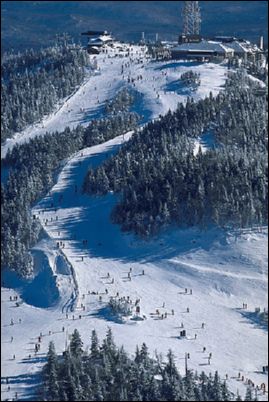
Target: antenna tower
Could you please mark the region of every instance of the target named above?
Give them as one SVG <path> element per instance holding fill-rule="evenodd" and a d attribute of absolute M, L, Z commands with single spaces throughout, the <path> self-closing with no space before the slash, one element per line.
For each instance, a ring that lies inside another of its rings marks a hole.
<path fill-rule="evenodd" d="M 182 10 L 183 24 L 183 35 L 187 35 L 185 36 L 192 35 L 200 35 L 201 20 L 201 16 L 199 4 L 199 1 L 184 1 L 183 12 Z"/>

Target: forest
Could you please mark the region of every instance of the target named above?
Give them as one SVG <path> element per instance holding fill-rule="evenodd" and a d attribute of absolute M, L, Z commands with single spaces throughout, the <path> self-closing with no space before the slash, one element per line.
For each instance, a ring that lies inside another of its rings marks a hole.
<path fill-rule="evenodd" d="M 119 223 L 124 231 L 131 231 L 145 237 L 157 234 L 160 229 L 170 225 L 183 226 L 198 225 L 205 228 L 212 224 L 224 227 L 242 227 L 266 224 L 268 213 L 268 197 L 267 144 L 268 140 L 267 127 L 268 100 L 265 92 L 261 93 L 259 85 L 248 76 L 244 69 L 234 72 L 230 71 L 225 87 L 216 97 L 210 96 L 197 102 L 189 98 L 186 105 L 180 104 L 175 112 L 169 112 L 157 121 L 149 123 L 142 131 L 137 131 L 128 143 L 121 148 L 118 154 L 107 160 L 99 168 L 89 170 L 84 183 L 84 192 L 93 195 L 104 195 L 110 190 L 120 195 L 118 203 L 112 212 L 112 222 Z M 196 156 L 193 151 L 195 139 L 209 133 L 214 137 L 214 145 L 205 152 L 200 149 Z"/>
<path fill-rule="evenodd" d="M 22 53 L 6 52 L 2 55 L 1 67 L 2 71 L 1 90 L 1 120 L 2 124 L 1 137 L 1 143 L 14 134 L 14 133 L 22 130 L 27 126 L 41 120 L 46 115 L 52 112 L 58 102 L 69 95 L 82 83 L 85 76 L 86 69 L 89 65 L 88 55 L 81 46 L 64 43 L 58 43 L 53 46 L 38 50 L 29 49 Z"/>
<path fill-rule="evenodd" d="M 157 352 L 155 357 L 151 357 L 145 342 L 139 349 L 137 345 L 134 358 L 130 358 L 123 347 L 118 348 L 114 341 L 112 332 L 109 327 L 105 338 L 100 345 L 96 330 L 92 331 L 89 351 L 87 353 L 83 348 L 83 344 L 79 332 L 75 329 L 72 335 L 68 349 L 61 356 L 56 354 L 54 343 L 50 341 L 47 360 L 42 372 L 42 385 L 38 394 L 38 400 L 55 401 L 233 401 L 231 400 L 242 401 L 240 395 L 235 395 L 230 392 L 225 381 L 221 379 L 218 373 L 206 375 L 203 371 L 199 374 L 188 368 L 184 376 L 180 374 L 176 366 L 174 353 L 169 349 L 165 362 Z M 259 400 L 253 395 L 252 387 L 248 387 L 246 392 L 245 401 Z M 192 358 L 187 353 L 186 359 Z"/>

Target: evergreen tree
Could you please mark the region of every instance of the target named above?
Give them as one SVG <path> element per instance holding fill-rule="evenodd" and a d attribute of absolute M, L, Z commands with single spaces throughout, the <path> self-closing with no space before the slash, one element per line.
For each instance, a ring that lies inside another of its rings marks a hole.
<path fill-rule="evenodd" d="M 99 343 L 96 331 L 94 330 L 92 331 L 91 340 L 91 348 L 90 346 L 91 358 L 93 359 L 97 359 L 99 356 L 100 351 L 99 350 Z"/>
<path fill-rule="evenodd" d="M 245 400 L 246 401 L 253 401 L 253 394 L 252 390 L 250 386 L 248 386 L 246 391 Z"/>
<path fill-rule="evenodd" d="M 77 358 L 81 357 L 81 356 L 83 352 L 83 348 L 82 350 L 83 343 L 81 339 L 80 335 L 77 329 L 75 329 L 71 337 L 70 347 L 70 351 L 71 355 Z"/>
<path fill-rule="evenodd" d="M 57 356 L 55 351 L 55 347 L 53 342 L 49 342 L 49 349 L 47 355 L 47 362 L 43 370 L 45 381 L 46 399 L 50 401 L 55 401 L 60 400 L 59 397 L 59 387 L 57 375 L 58 365 L 57 360 Z"/>
<path fill-rule="evenodd" d="M 43 400 L 85 401 L 89 400 L 98 401 L 200 401 L 215 400 L 216 396 L 220 400 L 230 400 L 230 393 L 225 382 L 221 384 L 217 371 L 213 379 L 211 373 L 208 378 L 203 372 L 199 377 L 198 373 L 187 372 L 185 377 L 181 377 L 176 368 L 173 353 L 169 350 L 166 363 L 163 368 L 161 356 L 157 355 L 154 359 L 150 357 L 146 343 L 142 345 L 141 349 L 137 348 L 135 358 L 130 360 L 123 347 L 119 348 L 115 345 L 111 329 L 109 329 L 103 343 L 104 347 L 99 353 L 97 335 L 95 331 L 92 332 L 92 353 L 90 357 L 78 358 L 83 352 L 79 334 L 75 331 L 69 348 L 74 352 L 65 351 L 63 358 L 56 355 L 53 343 L 50 344 L 46 363 L 43 370 L 43 387 L 46 391 L 43 395 Z M 252 398 L 250 387 L 246 398 Z M 158 374 L 158 380 L 154 377 Z"/>

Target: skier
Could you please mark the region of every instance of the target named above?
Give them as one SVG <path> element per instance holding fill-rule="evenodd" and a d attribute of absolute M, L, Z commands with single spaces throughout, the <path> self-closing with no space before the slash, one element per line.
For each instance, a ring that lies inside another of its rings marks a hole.
<path fill-rule="evenodd" d="M 189 311 L 189 307 L 187 307 L 187 311 L 186 309 L 187 313 L 189 313 L 190 309 Z"/>
<path fill-rule="evenodd" d="M 14 325 L 14 321 L 15 320 L 11 319 L 10 325 Z"/>
<path fill-rule="evenodd" d="M 65 327 L 63 325 L 62 330 L 63 333 L 65 331 Z M 73 315 L 73 317 L 74 317 L 74 316 Z"/>
<path fill-rule="evenodd" d="M 13 342 L 13 336 L 11 336 L 11 342 Z"/>
<path fill-rule="evenodd" d="M 164 301 L 162 307 L 165 308 L 165 303 Z"/>
<path fill-rule="evenodd" d="M 195 339 L 197 339 L 197 334 L 195 332 Z"/>
<path fill-rule="evenodd" d="M 205 323 L 203 322 L 201 326 L 202 328 L 203 329 L 204 329 Z"/>
<path fill-rule="evenodd" d="M 142 273 L 143 276 L 145 273 L 143 268 Z"/>

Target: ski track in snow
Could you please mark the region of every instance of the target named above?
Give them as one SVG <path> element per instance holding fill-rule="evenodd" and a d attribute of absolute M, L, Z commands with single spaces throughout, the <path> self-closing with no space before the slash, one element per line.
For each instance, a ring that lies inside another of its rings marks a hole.
<path fill-rule="evenodd" d="M 239 391 L 244 397 L 246 388 L 245 384 L 236 378 L 239 372 L 259 385 L 268 379 L 260 371 L 267 360 L 267 332 L 257 323 L 253 323 L 243 315 L 242 303 L 248 303 L 248 311 L 267 306 L 267 232 L 227 233 L 214 227 L 203 233 L 195 228 L 183 230 L 170 229 L 151 241 L 146 242 L 129 234 L 122 234 L 118 225 L 112 225 L 109 220 L 111 210 L 117 198 L 111 193 L 104 197 L 90 197 L 81 194 L 81 186 L 89 166 L 96 167 L 132 136 L 131 131 L 105 143 L 85 149 L 68 159 L 50 193 L 33 208 L 32 213 L 40 219 L 48 236 L 34 247 L 38 260 L 36 281 L 37 299 L 28 291 L 27 296 L 32 303 L 24 303 L 16 309 L 14 301 L 10 301 L 10 296 L 23 294 L 27 287 L 25 283 L 15 284 L 14 277 L 3 276 L 7 287 L 2 287 L 1 299 L 2 317 L 2 377 L 9 377 L 11 390 L 7 392 L 7 385 L 1 380 L 2 399 L 12 398 L 17 391 L 20 400 L 30 400 L 39 380 L 35 375 L 43 365 L 49 341 L 54 340 L 58 354 L 64 350 L 69 335 L 76 327 L 80 331 L 85 348 L 89 347 L 91 331 L 95 328 L 101 340 L 110 325 L 118 345 L 123 344 L 129 353 L 134 354 L 136 345 L 146 342 L 152 354 L 156 348 L 165 355 L 170 347 L 174 351 L 179 369 L 184 374 L 184 352 L 190 352 L 189 369 L 208 372 L 218 370 L 222 378 L 228 373 L 228 384 L 233 392 Z M 155 118 L 169 110 L 174 110 L 179 101 L 185 101 L 187 94 L 176 93 L 179 74 L 191 67 L 201 72 L 202 85 L 194 96 L 195 100 L 205 96 L 211 89 L 214 95 L 224 83 L 226 67 L 221 65 L 174 62 L 151 62 L 135 53 L 143 60 L 144 67 L 140 64 L 132 65 L 131 76 L 143 75 L 143 81 L 135 81 L 136 89 L 143 94 L 143 108 L 150 111 L 149 119 Z M 48 131 L 61 130 L 67 126 L 86 125 L 92 117 L 100 115 L 103 102 L 113 97 L 116 91 L 126 84 L 120 74 L 122 63 L 128 61 L 129 56 L 114 59 L 100 54 L 98 64 L 101 69 L 101 75 L 92 76 L 57 112 L 43 121 L 44 128 L 40 125 L 30 127 L 5 145 L 3 149 L 5 154 L 7 147 Z M 121 324 L 108 315 L 105 308 L 110 296 L 115 296 L 117 292 L 134 300 L 141 297 L 141 312 L 148 318 L 140 322 L 130 321 Z M 59 293 L 58 299 L 47 308 L 36 305 L 57 289 Z M 41 351 L 34 355 L 34 346 L 42 331 Z M 180 325 L 182 321 L 187 332 L 187 339 L 179 339 Z M 157 309 L 168 314 L 167 319 L 160 320 L 155 313 Z M 39 263 L 42 255 L 46 256 L 49 266 Z M 207 364 L 208 352 L 212 352 L 211 365 Z M 64 248 L 58 249 L 55 242 L 64 242 Z M 132 266 L 132 280 L 128 281 L 128 273 Z M 99 295 L 87 294 L 97 290 Z M 44 271 L 49 279 L 44 282 Z M 201 328 L 201 322 L 205 322 L 205 329 Z M 9 325 L 12 317 L 15 325 Z M 266 401 L 267 395 L 259 397 Z M 201 351 L 206 345 L 206 353 Z M 89 243 L 83 245 L 85 238 Z M 76 193 L 75 184 L 79 187 Z"/>

